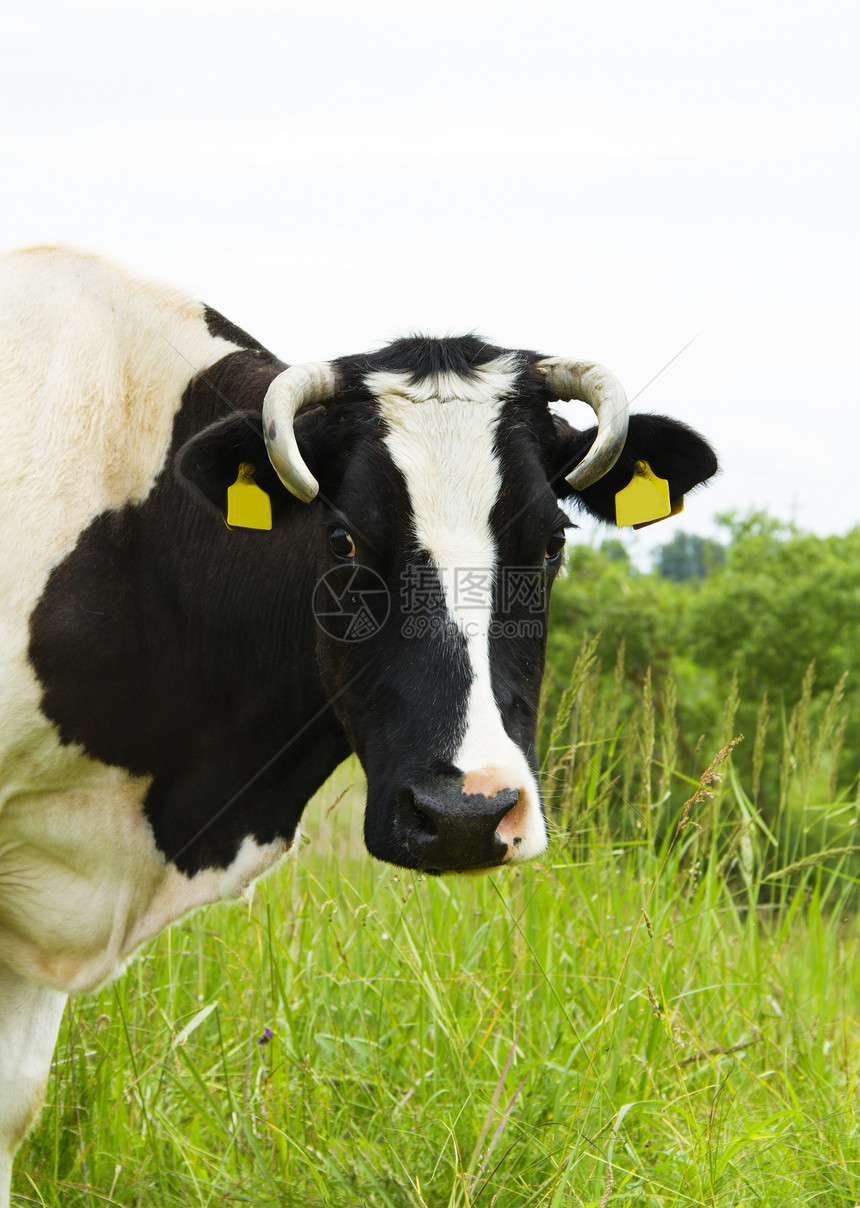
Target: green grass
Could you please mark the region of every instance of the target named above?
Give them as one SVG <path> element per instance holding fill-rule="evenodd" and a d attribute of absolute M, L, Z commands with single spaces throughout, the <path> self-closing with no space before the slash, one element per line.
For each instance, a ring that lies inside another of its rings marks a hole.
<path fill-rule="evenodd" d="M 667 1205 L 850 1207 L 860 1200 L 860 971 L 855 866 L 857 789 L 837 795 L 828 769 L 840 712 L 813 721 L 802 699 L 778 736 L 787 754 L 778 786 L 744 784 L 728 756 L 703 787 L 674 749 L 674 702 L 655 702 L 646 683 L 633 715 L 618 722 L 618 687 L 601 680 L 585 651 L 549 744 L 545 770 L 555 798 L 554 835 L 548 855 L 534 867 L 477 878 L 428 879 L 373 863 L 360 845 L 361 786 L 354 767 L 343 767 L 309 812 L 308 844 L 244 903 L 205 910 L 148 945 L 120 979 L 96 996 L 77 1000 L 65 1017 L 46 1109 L 20 1156 L 12 1203 L 78 1206 L 301 1205 L 454 1208 Z M 710 741 L 711 754 L 731 737 L 731 700 L 721 735 Z"/>

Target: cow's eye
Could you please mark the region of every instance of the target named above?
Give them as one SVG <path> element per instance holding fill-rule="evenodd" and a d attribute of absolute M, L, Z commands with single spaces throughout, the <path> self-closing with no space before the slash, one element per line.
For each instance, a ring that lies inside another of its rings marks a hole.
<path fill-rule="evenodd" d="M 350 559 L 354 557 L 356 552 L 354 541 L 348 532 L 342 528 L 338 527 L 331 530 L 329 537 L 329 544 L 334 554 L 338 557 L 344 559 Z"/>
<path fill-rule="evenodd" d="M 548 542 L 546 552 L 546 557 L 547 561 L 557 561 L 566 545 L 565 529 L 557 529 L 551 536 Z"/>

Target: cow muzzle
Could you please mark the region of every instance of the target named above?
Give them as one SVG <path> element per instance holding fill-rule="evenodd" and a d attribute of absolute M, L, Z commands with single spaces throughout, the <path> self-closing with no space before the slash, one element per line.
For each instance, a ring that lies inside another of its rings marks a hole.
<path fill-rule="evenodd" d="M 488 769 L 481 773 L 471 773 L 464 778 L 434 776 L 426 780 L 412 782 L 401 789 L 398 802 L 402 837 L 407 847 L 411 866 L 428 873 L 465 872 L 496 867 L 513 857 L 521 844 L 527 789 L 502 783 Z"/>

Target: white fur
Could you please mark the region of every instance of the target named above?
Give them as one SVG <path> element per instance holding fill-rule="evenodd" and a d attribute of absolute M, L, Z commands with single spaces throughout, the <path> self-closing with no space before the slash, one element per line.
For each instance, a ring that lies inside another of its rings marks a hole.
<path fill-rule="evenodd" d="M 195 906 L 237 892 L 284 850 L 280 844 L 264 857 L 243 847 L 232 870 L 188 879 L 166 864 L 155 846 L 140 807 L 148 784 L 89 758 L 77 746 L 62 747 L 54 726 L 40 713 L 41 690 L 27 659 L 29 617 L 51 570 L 73 548 L 81 531 L 103 510 L 145 499 L 162 469 L 182 395 L 192 376 L 238 347 L 208 332 L 201 304 L 172 289 L 142 280 L 98 257 L 63 249 L 37 249 L 6 256 L 0 266 L 0 426 L 5 436 L 0 447 L 0 749 L 0 961 L 67 992 L 92 987 L 107 978 L 137 944 Z"/>
<path fill-rule="evenodd" d="M 114 975 L 140 944 L 192 910 L 214 901 L 238 896 L 289 849 L 283 840 L 262 846 L 247 835 L 228 869 L 207 869 L 190 878 L 180 872 L 157 851 L 141 806 L 148 782 L 130 780 L 119 770 L 70 754 L 63 787 L 8 798 L 0 831 L 0 953 L 20 973 L 65 992 L 90 991 Z"/>
<path fill-rule="evenodd" d="M 64 994 L 46 988 L 16 974 L 0 962 L 0 1208 L 8 1208 L 12 1161 L 17 1147 L 36 1117 L 43 1101 L 53 1052 L 66 998 Z"/>
<path fill-rule="evenodd" d="M 41 1101 L 65 991 L 88 990 L 113 975 L 139 944 L 200 904 L 236 895 L 286 851 L 283 841 L 262 848 L 247 837 L 230 869 L 185 877 L 159 854 L 141 808 L 147 784 L 87 757 L 78 746 L 62 746 L 55 728 L 40 711 L 41 690 L 27 659 L 29 617 L 52 568 L 72 550 L 82 529 L 102 511 L 146 498 L 163 466 L 181 396 L 191 377 L 237 347 L 207 331 L 201 304 L 173 290 L 140 279 L 98 257 L 60 249 L 36 249 L 0 260 L 0 632 L 0 1143 L 0 1208 L 7 1202 L 10 1157 Z"/>
<path fill-rule="evenodd" d="M 492 690 L 489 654 L 489 634 L 492 617 L 492 576 L 496 568 L 496 550 L 489 519 L 502 484 L 493 443 L 504 396 L 513 389 L 517 367 L 515 354 L 507 354 L 479 368 L 475 380 L 441 374 L 413 385 L 407 373 L 381 372 L 368 375 L 365 384 L 378 399 L 387 430 L 384 440 L 393 460 L 405 478 L 414 515 L 417 541 L 438 568 L 449 616 L 465 637 L 472 676 L 465 732 L 453 762 L 465 774 L 494 768 L 499 786 L 519 788 L 521 800 L 517 813 L 519 844 L 510 847 L 510 862 L 521 862 L 540 854 L 546 847 L 546 826 L 540 810 L 538 785 L 522 751 L 507 735 Z M 480 572 L 472 593 L 463 599 L 464 572 Z"/>

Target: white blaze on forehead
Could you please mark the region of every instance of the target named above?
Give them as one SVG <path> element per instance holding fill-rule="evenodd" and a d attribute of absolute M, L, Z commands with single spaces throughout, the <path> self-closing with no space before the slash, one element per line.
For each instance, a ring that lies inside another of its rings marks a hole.
<path fill-rule="evenodd" d="M 449 617 L 465 637 L 472 678 L 469 694 L 465 731 L 452 762 L 465 773 L 491 768 L 511 787 L 519 789 L 525 802 L 518 842 L 508 857 L 516 862 L 538 856 L 546 847 L 546 828 L 540 809 L 537 783 L 523 752 L 507 735 L 493 694 L 488 651 L 497 551 L 489 519 L 502 485 L 494 439 L 505 397 L 513 391 L 520 366 L 516 354 L 507 354 L 476 368 L 468 379 L 444 372 L 413 383 L 409 373 L 384 371 L 367 375 L 365 385 L 378 400 L 387 429 L 384 440 L 392 459 L 405 478 L 414 518 L 416 540 L 438 569 Z"/>

